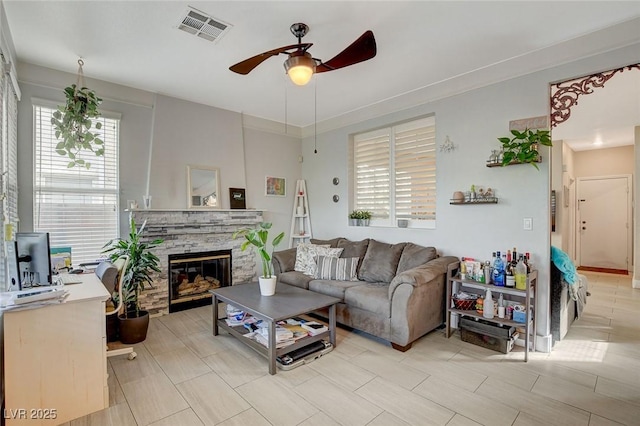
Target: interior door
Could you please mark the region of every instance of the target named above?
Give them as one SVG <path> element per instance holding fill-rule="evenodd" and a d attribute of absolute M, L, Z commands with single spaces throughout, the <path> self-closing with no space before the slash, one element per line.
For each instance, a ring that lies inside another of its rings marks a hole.
<path fill-rule="evenodd" d="M 631 197 L 629 176 L 612 176 L 593 178 L 579 178 L 577 189 L 578 219 L 577 228 L 580 266 L 612 269 L 627 270 L 630 257 L 631 225 L 630 211 Z"/>

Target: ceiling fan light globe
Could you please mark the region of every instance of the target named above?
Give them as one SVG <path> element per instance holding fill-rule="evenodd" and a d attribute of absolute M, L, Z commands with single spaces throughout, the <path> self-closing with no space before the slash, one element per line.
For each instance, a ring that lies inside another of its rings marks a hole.
<path fill-rule="evenodd" d="M 300 86 L 305 85 L 309 82 L 315 71 L 315 61 L 311 58 L 309 54 L 306 53 L 301 56 L 292 56 L 287 59 L 284 64 L 285 69 L 289 77 L 293 83 Z"/>

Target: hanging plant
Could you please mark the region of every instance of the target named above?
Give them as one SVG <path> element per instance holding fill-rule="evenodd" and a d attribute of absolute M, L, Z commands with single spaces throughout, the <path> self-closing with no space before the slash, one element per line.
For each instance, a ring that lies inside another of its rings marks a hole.
<path fill-rule="evenodd" d="M 97 156 L 104 156 L 104 143 L 97 132 L 92 132 L 92 128 L 99 131 L 102 127 L 102 122 L 93 120 L 101 116 L 98 107 L 102 101 L 93 91 L 84 86 L 82 70 L 83 61 L 79 59 L 78 82 L 65 88 L 66 104 L 58 107 L 58 110 L 54 112 L 51 122 L 55 130 L 55 137 L 60 141 L 56 146 L 57 153 L 70 159 L 67 167 L 83 166 L 89 169 L 91 164 L 80 157 L 81 151 L 91 151 Z"/>

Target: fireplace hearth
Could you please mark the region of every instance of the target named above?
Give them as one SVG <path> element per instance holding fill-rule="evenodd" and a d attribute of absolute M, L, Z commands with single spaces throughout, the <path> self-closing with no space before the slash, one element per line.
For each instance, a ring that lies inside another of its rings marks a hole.
<path fill-rule="evenodd" d="M 212 297 L 208 290 L 232 285 L 231 265 L 232 261 L 231 250 L 217 250 L 217 251 L 177 254 L 168 255 L 169 275 L 168 297 L 169 303 L 169 313 L 211 304 Z"/>

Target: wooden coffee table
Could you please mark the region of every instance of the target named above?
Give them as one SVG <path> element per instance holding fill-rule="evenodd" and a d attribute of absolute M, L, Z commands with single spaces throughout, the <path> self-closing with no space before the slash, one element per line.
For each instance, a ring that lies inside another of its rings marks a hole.
<path fill-rule="evenodd" d="M 213 295 L 213 336 L 218 335 L 219 327 L 226 331 L 268 359 L 270 375 L 276 374 L 276 358 L 294 350 L 328 337 L 332 345 L 336 346 L 336 305 L 341 299 L 313 292 L 293 286 L 278 283 L 275 294 L 271 296 L 261 296 L 258 283 L 241 284 L 209 290 Z M 276 322 L 328 307 L 329 309 L 329 330 L 314 336 L 308 336 L 297 341 L 293 344 L 280 349 L 276 349 L 275 332 Z M 224 319 L 218 319 L 218 304 L 219 300 L 228 303 L 268 323 L 269 333 L 269 344 L 268 348 L 252 339 L 242 336 L 248 331 L 241 326 L 232 327 L 227 325 Z"/>

